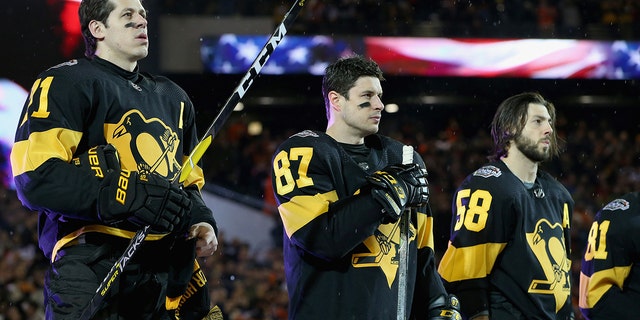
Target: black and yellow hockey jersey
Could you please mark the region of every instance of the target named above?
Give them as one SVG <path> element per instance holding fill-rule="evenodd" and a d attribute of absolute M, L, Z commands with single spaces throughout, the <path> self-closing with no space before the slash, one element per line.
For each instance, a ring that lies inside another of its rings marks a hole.
<path fill-rule="evenodd" d="M 549 174 L 539 170 L 533 187 L 529 189 L 512 173 L 501 160 L 485 165 L 468 176 L 458 188 L 453 198 L 450 242 L 438 268 L 448 290 L 459 297 L 463 312 L 467 318 L 483 310 L 490 310 L 489 292 L 496 293 L 505 298 L 529 319 L 568 319 L 572 309 L 570 296 L 571 292 L 570 274 L 571 270 L 569 229 L 574 202 L 567 190 Z"/>
<path fill-rule="evenodd" d="M 632 192 L 610 202 L 597 213 L 591 227 L 581 266 L 579 307 L 585 318 L 593 320 L 610 319 L 637 319 L 640 315 L 640 250 L 640 237 L 638 233 L 640 229 L 640 192 Z"/>
<path fill-rule="evenodd" d="M 81 170 L 71 164 L 72 158 L 85 152 L 91 147 L 110 143 L 116 147 L 123 168 L 141 172 L 155 172 L 171 180 L 179 173 L 182 163 L 197 142 L 194 108 L 186 93 L 169 79 L 138 72 L 129 72 L 95 56 L 92 60 L 72 60 L 53 67 L 40 74 L 34 83 L 22 112 L 11 155 L 11 164 L 18 195 L 25 206 L 39 212 L 39 245 L 49 259 L 60 246 L 62 237 L 68 240 L 82 232 L 93 231 L 131 237 L 138 227 L 119 229 L 101 225 L 95 209 L 99 181 L 85 170 Z M 202 170 L 197 167 L 183 184 L 201 187 L 204 183 Z M 215 229 L 215 222 L 210 213 L 192 218 L 192 222 L 209 222 Z"/>
<path fill-rule="evenodd" d="M 398 223 L 382 224 L 384 216 L 382 208 L 366 189 L 368 175 L 389 165 L 402 163 L 402 144 L 384 136 L 372 135 L 365 139 L 365 144 L 372 149 L 365 161 L 355 162 L 339 143 L 325 133 L 313 131 L 304 131 L 292 136 L 280 145 L 273 156 L 272 182 L 284 228 L 284 253 L 286 277 L 289 294 L 289 319 L 395 319 L 397 311 L 398 253 L 400 234 Z M 422 206 L 413 217 L 410 230 L 407 311 L 411 307 L 412 318 L 424 319 L 430 299 L 445 293 L 444 288 L 435 268 L 433 249 L 432 215 L 427 206 Z M 414 162 L 424 167 L 424 161 L 414 151 Z"/>

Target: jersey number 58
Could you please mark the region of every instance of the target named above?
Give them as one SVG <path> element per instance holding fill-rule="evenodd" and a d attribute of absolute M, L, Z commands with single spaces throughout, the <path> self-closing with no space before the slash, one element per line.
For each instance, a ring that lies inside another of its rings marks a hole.
<path fill-rule="evenodd" d="M 490 208 L 492 200 L 492 196 L 488 191 L 479 189 L 471 193 L 471 189 L 461 189 L 456 196 L 456 222 L 454 226 L 454 231 L 460 230 L 463 224 L 467 230 L 478 232 L 482 230 L 486 227 L 488 216 L 488 212 Z M 465 207 L 465 202 L 467 203 Z"/>

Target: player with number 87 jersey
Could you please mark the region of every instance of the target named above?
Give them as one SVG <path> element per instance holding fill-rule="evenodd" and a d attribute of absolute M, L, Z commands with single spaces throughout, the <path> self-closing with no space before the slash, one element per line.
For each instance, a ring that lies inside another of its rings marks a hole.
<path fill-rule="evenodd" d="M 640 192 L 631 192 L 605 205 L 596 215 L 591 227 L 582 261 L 580 279 L 580 295 L 579 306 L 586 319 L 594 320 L 609 319 L 633 319 L 640 314 L 640 268 L 638 261 L 640 257 L 640 238 L 637 233 L 640 228 Z"/>
<path fill-rule="evenodd" d="M 442 320 L 459 319 L 457 299 L 447 295 L 435 267 L 433 247 L 432 214 L 429 208 L 425 163 L 416 151 L 406 154 L 413 164 L 403 161 L 403 143 L 377 133 L 380 114 L 384 106 L 381 102 L 381 71 L 375 62 L 357 56 L 340 59 L 327 68 L 323 83 L 329 125 L 326 132 L 306 130 L 289 137 L 278 147 L 273 156 L 272 183 L 284 227 L 283 246 L 286 279 L 289 296 L 289 319 L 396 319 L 398 309 L 399 259 L 407 258 L 406 289 L 407 320 L 424 319 Z M 400 239 L 399 217 L 406 207 L 414 208 L 410 217 L 407 255 L 399 255 Z"/>

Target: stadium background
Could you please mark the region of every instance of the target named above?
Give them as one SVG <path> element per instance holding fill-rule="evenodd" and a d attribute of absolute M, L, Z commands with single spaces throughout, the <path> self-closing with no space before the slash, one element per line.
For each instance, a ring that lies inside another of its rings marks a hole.
<path fill-rule="evenodd" d="M 594 211 L 619 194 L 640 189 L 638 116 L 638 48 L 631 46 L 626 66 L 630 72 L 616 80 L 608 76 L 539 78 L 519 75 L 467 77 L 386 74 L 384 101 L 400 105 L 397 113 L 384 113 L 380 131 L 414 145 L 424 158 L 430 173 L 432 204 L 436 213 L 436 250 L 440 255 L 446 246 L 452 191 L 463 178 L 483 162 L 492 144 L 487 129 L 496 105 L 509 95 L 526 90 L 538 91 L 555 103 L 559 111 L 558 131 L 566 143 L 563 156 L 543 166 L 565 184 L 576 201 L 573 225 L 574 280 L 577 285 L 579 262 Z M 269 182 L 269 167 L 273 148 L 290 134 L 305 128 L 324 130 L 326 123 L 320 90 L 320 76 L 306 73 L 283 75 L 260 75 L 244 98 L 244 109 L 233 114 L 203 159 L 207 176 L 206 199 L 216 214 L 222 231 L 217 255 L 203 262 L 211 285 L 212 302 L 222 307 L 228 319 L 286 319 L 287 298 L 283 280 L 279 222 Z M 607 1 L 536 0 L 432 1 L 409 0 L 309 1 L 288 36 L 326 35 L 333 37 L 408 37 L 458 39 L 564 39 L 613 42 L 623 40 L 636 45 L 640 37 L 638 1 L 615 0 Z M 269 35 L 291 3 L 274 0 L 207 1 L 147 0 L 145 5 L 150 12 L 151 55 L 141 62 L 142 70 L 164 74 L 178 83 L 190 94 L 197 108 L 200 131 L 206 129 L 243 74 L 212 73 L 200 58 L 201 45 L 221 34 Z M 0 13 L 0 32 L 5 47 L 0 52 L 0 125 L 2 137 L 0 165 L 6 169 L 8 152 L 20 107 L 37 73 L 62 61 L 82 54 L 83 46 L 73 22 L 78 2 L 73 0 L 5 0 Z M 42 319 L 42 274 L 47 265 L 36 246 L 36 214 L 23 209 L 12 190 L 8 172 L 4 170 L 0 201 L 0 319 Z"/>

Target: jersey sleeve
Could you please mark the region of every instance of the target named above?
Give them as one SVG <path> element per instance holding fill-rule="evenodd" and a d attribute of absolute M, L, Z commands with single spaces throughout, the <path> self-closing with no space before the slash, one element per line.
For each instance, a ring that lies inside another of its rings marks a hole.
<path fill-rule="evenodd" d="M 637 235 L 640 227 L 640 202 L 638 198 L 638 193 L 631 193 L 609 203 L 598 212 L 590 229 L 585 251 L 582 259 L 579 292 L 579 306 L 583 314 L 590 319 L 625 319 L 640 314 L 640 305 L 636 302 L 640 301 L 640 283 L 637 279 L 640 273 L 636 264 L 640 255 L 640 239 Z"/>
<path fill-rule="evenodd" d="M 91 103 L 87 87 L 92 84 L 76 80 L 65 72 L 45 72 L 35 81 L 23 109 L 16 133 L 14 145 L 11 154 L 11 164 L 18 195 L 25 206 L 33 210 L 49 212 L 84 220 L 95 220 L 95 202 L 99 181 L 89 173 L 76 167 L 70 163 L 75 153 L 81 154 L 85 150 L 76 150 L 83 136 L 83 121 L 91 115 Z"/>
<path fill-rule="evenodd" d="M 364 181 L 363 177 L 342 175 L 340 160 L 331 156 L 337 153 L 331 147 L 321 143 L 314 137 L 293 137 L 284 142 L 273 155 L 272 182 L 286 236 L 298 247 L 319 258 L 329 260 L 342 258 L 373 233 L 381 223 L 383 216 L 381 206 L 377 204 L 369 193 L 342 195 L 344 184 L 353 179 Z"/>
<path fill-rule="evenodd" d="M 489 281 L 488 277 L 492 270 L 499 255 L 506 246 L 514 228 L 510 207 L 511 200 L 505 194 L 504 181 L 494 174 L 500 169 L 489 166 L 480 169 L 466 179 L 456 191 L 453 198 L 452 209 L 451 235 L 448 246 L 438 267 L 438 271 L 445 282 L 445 286 L 449 292 L 456 294 L 463 303 L 461 304 L 464 315 L 471 316 L 487 309 L 489 304 L 488 299 Z"/>

